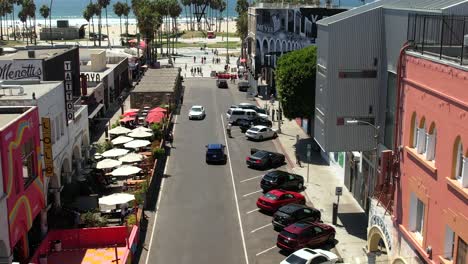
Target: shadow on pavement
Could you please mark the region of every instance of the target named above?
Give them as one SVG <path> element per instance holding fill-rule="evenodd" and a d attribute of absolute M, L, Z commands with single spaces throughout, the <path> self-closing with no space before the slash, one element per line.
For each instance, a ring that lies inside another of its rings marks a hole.
<path fill-rule="evenodd" d="M 307 147 L 309 143 L 311 146 L 311 152 L 310 163 L 308 164 L 319 165 L 328 165 L 326 161 L 324 160 L 320 154 L 320 149 L 319 147 L 313 138 L 303 138 L 298 141 L 294 144 L 295 148 L 295 156 L 299 156 L 301 163 L 305 164 L 309 163 L 307 161 Z"/>
<path fill-rule="evenodd" d="M 338 217 L 342 223 L 344 227 L 349 234 L 364 240 L 367 240 L 367 215 L 363 212 L 358 212 L 354 213 L 338 213 Z"/>

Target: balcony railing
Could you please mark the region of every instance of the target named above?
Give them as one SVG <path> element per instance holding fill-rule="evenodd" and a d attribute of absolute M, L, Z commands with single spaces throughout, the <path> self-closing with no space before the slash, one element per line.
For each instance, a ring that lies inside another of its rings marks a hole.
<path fill-rule="evenodd" d="M 416 14 L 410 14 L 408 18 L 408 25 L 407 38 L 415 51 L 425 54 L 436 56 L 440 59 L 452 61 L 462 65 L 468 65 L 468 17 L 464 16 L 424 15 Z"/>

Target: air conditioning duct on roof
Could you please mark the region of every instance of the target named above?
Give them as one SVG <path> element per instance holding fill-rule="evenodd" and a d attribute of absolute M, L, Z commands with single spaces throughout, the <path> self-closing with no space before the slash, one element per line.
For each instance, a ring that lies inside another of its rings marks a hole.
<path fill-rule="evenodd" d="M 9 94 L 10 96 L 19 95 L 24 95 L 24 87 L 20 85 L 4 85 L 0 84 L 0 88 L 3 90 L 5 90 L 9 89 Z M 16 94 L 13 94 L 13 90 L 14 90 L 17 89 L 20 91 Z"/>

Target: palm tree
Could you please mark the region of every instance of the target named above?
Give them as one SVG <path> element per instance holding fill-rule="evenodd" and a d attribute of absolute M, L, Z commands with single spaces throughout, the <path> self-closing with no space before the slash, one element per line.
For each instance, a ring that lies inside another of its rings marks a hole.
<path fill-rule="evenodd" d="M 27 16 L 24 8 L 22 8 L 18 14 L 18 17 L 23 24 L 23 28 L 22 32 L 23 42 L 24 40 L 25 35 L 26 35 L 24 31 L 25 31 L 25 26 L 24 24 L 27 20 Z M 27 37 L 26 41 L 27 39 L 27 45 L 29 45 L 29 40 Z"/>
<path fill-rule="evenodd" d="M 128 16 L 130 12 L 130 7 L 127 3 L 123 3 L 122 6 L 123 10 L 123 14 L 126 18 L 126 41 L 128 41 Z"/>
<path fill-rule="evenodd" d="M 219 31 L 221 31 L 221 24 L 222 14 L 226 9 L 227 5 L 226 1 L 222 0 L 221 0 L 219 8 L 218 19 L 217 18 L 219 25 Z M 221 20 L 220 18 L 221 16 Z"/>
<path fill-rule="evenodd" d="M 146 0 L 138 0 L 136 1 L 132 1 L 132 5 L 134 4 L 138 4 L 138 7 L 135 12 L 137 19 L 137 24 L 139 31 L 143 34 L 146 45 L 146 55 L 147 59 L 151 60 L 151 56 L 152 56 L 149 44 L 153 41 L 155 32 L 159 29 L 162 23 L 162 18 L 158 11 L 158 7 L 157 3 L 152 1 Z"/>
<path fill-rule="evenodd" d="M 16 42 L 16 32 L 15 15 L 14 6 L 17 5 L 19 5 L 21 2 L 21 0 L 9 0 L 9 1 L 12 6 L 12 13 L 11 11 L 12 17 L 12 25 L 13 29 L 14 39 Z"/>
<path fill-rule="evenodd" d="M 172 54 L 174 54 L 175 42 L 176 39 L 177 41 L 177 17 L 179 17 L 182 12 L 182 9 L 177 0 L 171 0 L 169 7 L 169 14 L 171 18 L 172 18 L 174 23 L 173 30 L 174 31 L 172 35 L 175 37 L 173 37 Z"/>
<path fill-rule="evenodd" d="M 188 21 L 187 18 L 188 20 L 187 6 L 189 6 L 191 2 L 190 0 L 181 0 L 181 3 L 184 7 L 185 13 L 186 25 L 188 25 Z M 189 27 L 187 27 L 187 30 L 189 30 Z"/>
<path fill-rule="evenodd" d="M 44 23 L 44 28 L 46 28 L 47 20 L 48 16 L 49 18 L 50 12 L 50 8 L 46 5 L 42 5 L 39 10 L 41 15 L 44 19 L 45 25 Z"/>
<path fill-rule="evenodd" d="M 96 36 L 94 24 L 95 6 L 96 5 L 91 2 L 86 6 L 84 13 L 83 14 L 86 20 L 85 14 L 91 18 L 92 29 L 93 33 L 94 46 L 96 46 Z"/>
<path fill-rule="evenodd" d="M 36 4 L 35 6 L 34 0 L 23 0 L 22 5 L 22 11 L 24 11 L 24 14 L 26 17 L 27 20 L 29 17 L 29 36 L 31 39 L 31 43 L 32 43 L 34 37 L 34 44 L 36 44 L 36 39 L 35 34 L 36 36 L 35 28 L 35 24 L 33 27 L 32 22 L 32 18 L 35 18 Z"/>
<path fill-rule="evenodd" d="M 113 5 L 113 10 L 115 14 L 119 17 L 120 29 L 120 37 L 122 37 L 122 31 L 121 18 L 123 14 L 124 10 L 123 11 L 124 6 L 123 3 L 119 2 L 118 2 Z"/>
<path fill-rule="evenodd" d="M 110 40 L 108 24 L 108 22 L 107 7 L 110 3 L 110 0 L 98 0 L 98 5 L 99 3 L 100 8 L 104 8 L 105 9 L 106 21 L 106 30 L 108 38 L 108 42 L 110 46 Z"/>
<path fill-rule="evenodd" d="M 5 20 L 7 37 L 8 41 L 10 39 L 8 25 L 7 19 L 8 21 L 8 15 L 12 13 L 13 6 L 9 1 L 5 1 L 2 3 L 4 3 L 2 7 L 3 11 L 3 15 L 5 16 Z"/>
<path fill-rule="evenodd" d="M 83 17 L 89 24 L 90 19 L 91 21 L 92 15 L 93 14 L 91 14 L 89 9 L 87 8 L 86 7 L 83 11 Z M 88 30 L 88 38 L 90 38 L 90 30 Z"/>

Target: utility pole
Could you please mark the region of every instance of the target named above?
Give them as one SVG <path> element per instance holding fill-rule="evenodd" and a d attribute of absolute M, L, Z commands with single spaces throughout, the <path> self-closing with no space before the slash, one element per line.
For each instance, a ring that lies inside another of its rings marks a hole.
<path fill-rule="evenodd" d="M 53 46 L 52 28 L 51 20 L 52 14 L 52 8 L 53 0 L 51 0 L 50 5 L 49 23 L 50 35 L 51 46 Z"/>

